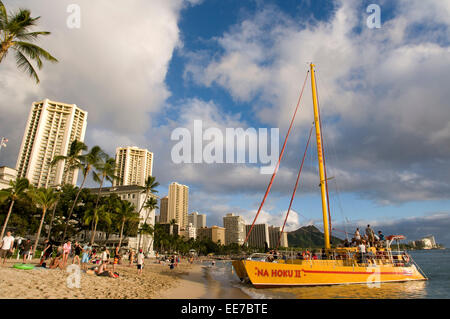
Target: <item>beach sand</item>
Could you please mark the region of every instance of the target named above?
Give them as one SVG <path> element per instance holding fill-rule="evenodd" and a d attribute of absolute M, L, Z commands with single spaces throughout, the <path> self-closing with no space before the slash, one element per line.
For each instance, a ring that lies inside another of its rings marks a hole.
<path fill-rule="evenodd" d="M 201 279 L 197 277 L 201 271 L 201 266 L 181 263 L 171 271 L 167 265 L 156 264 L 151 260 L 147 260 L 141 276 L 137 275 L 136 266 L 130 267 L 126 265 L 118 265 L 115 270 L 120 274 L 119 278 L 100 277 L 95 275 L 89 275 L 81 271 L 80 288 L 69 288 L 67 282 L 72 274 L 66 270 L 54 269 L 48 269 L 37 267 L 32 270 L 20 270 L 12 267 L 17 261 L 9 260 L 4 266 L 0 266 L 0 298 L 15 299 L 19 298 L 30 299 L 117 299 L 139 299 L 162 298 L 177 298 L 176 296 L 187 298 L 180 291 L 180 287 L 184 287 L 186 278 L 191 271 L 193 274 L 192 278 Z M 200 282 L 190 281 L 197 289 L 193 290 L 192 286 L 188 286 L 189 291 L 194 292 L 193 298 L 198 298 L 205 293 Z M 175 296 L 164 295 L 167 290 L 178 286 Z M 39 260 L 33 260 L 31 264 L 37 264 Z"/>

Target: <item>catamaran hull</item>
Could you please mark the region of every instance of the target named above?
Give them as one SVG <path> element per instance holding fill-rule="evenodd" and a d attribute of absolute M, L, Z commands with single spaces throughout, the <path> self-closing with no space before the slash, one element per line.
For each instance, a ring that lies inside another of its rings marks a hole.
<path fill-rule="evenodd" d="M 417 269 L 414 265 L 406 267 L 397 267 L 390 265 L 382 265 L 363 267 L 358 266 L 346 265 L 337 261 L 325 261 L 321 260 L 301 261 L 293 264 L 275 263 L 247 260 L 239 260 L 232 263 L 238 277 L 242 280 L 248 279 L 254 286 L 258 288 L 284 286 L 306 286 L 329 285 L 352 284 L 370 284 L 388 282 L 401 282 L 423 280 L 427 280 Z"/>

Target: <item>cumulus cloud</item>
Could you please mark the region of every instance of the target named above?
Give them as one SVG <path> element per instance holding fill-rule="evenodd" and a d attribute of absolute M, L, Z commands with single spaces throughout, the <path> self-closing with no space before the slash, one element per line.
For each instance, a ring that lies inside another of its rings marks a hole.
<path fill-rule="evenodd" d="M 448 127 L 450 120 L 448 105 L 450 94 L 445 84 L 450 82 L 450 59 L 448 6 L 446 2 L 401 1 L 395 8 L 394 17 L 383 24 L 381 29 L 368 29 L 365 24 L 367 15 L 358 1 L 336 1 L 336 9 L 328 21 L 305 21 L 298 23 L 274 6 L 266 6 L 233 27 L 215 40 L 223 54 L 210 55 L 205 65 L 205 51 L 198 52 L 203 58 L 196 58 L 196 52 L 191 52 L 191 62 L 186 68 L 186 77 L 199 85 L 210 87 L 218 86 L 224 88 L 235 100 L 254 105 L 253 109 L 261 124 L 285 127 L 289 121 L 307 68 L 307 62 L 314 61 L 317 66 L 319 95 L 330 168 L 339 182 L 342 190 L 357 193 L 364 197 L 383 203 L 404 201 L 448 198 L 450 187 L 448 180 L 450 176 L 444 165 L 450 157 L 450 150 L 445 143 L 449 138 Z M 306 94 L 293 138 L 298 143 L 305 134 L 312 119 L 311 94 Z M 287 152 L 287 165 L 292 169 L 298 165 L 294 152 Z"/>
<path fill-rule="evenodd" d="M 178 22 L 180 11 L 188 4 L 181 0 L 155 0 L 151 1 L 133 0 L 126 3 L 107 0 L 94 1 L 80 0 L 75 3 L 80 7 L 81 19 L 81 28 L 68 28 L 66 21 L 71 13 L 67 13 L 67 8 L 73 1 L 57 1 L 47 0 L 37 1 L 21 0 L 5 4 L 11 9 L 22 7 L 29 8 L 34 16 L 42 16 L 38 29 L 51 31 L 52 34 L 39 43 L 61 61 L 54 65 L 47 64 L 39 73 L 42 83 L 38 86 L 24 74 L 18 73 L 13 56 L 8 56 L 0 68 L 2 73 L 0 89 L 2 115 L 0 122 L 3 134 L 8 134 L 11 143 L 7 155 L 2 159 L 10 165 L 14 165 L 29 110 L 33 101 L 48 98 L 59 101 L 76 104 L 89 112 L 88 121 L 87 141 L 97 144 L 104 141 L 108 135 L 127 136 L 134 143 L 142 142 L 139 136 L 143 136 L 152 124 L 152 116 L 160 111 L 166 100 L 171 94 L 164 81 L 173 52 L 180 44 Z M 115 147 L 107 150 L 113 152 Z"/>

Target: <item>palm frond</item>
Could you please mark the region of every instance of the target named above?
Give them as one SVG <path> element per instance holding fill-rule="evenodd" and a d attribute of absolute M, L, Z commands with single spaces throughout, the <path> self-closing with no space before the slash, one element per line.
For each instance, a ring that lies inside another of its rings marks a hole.
<path fill-rule="evenodd" d="M 18 50 L 16 50 L 16 63 L 18 68 L 24 71 L 29 74 L 29 76 L 35 79 L 36 83 L 40 83 L 40 81 L 36 71 L 33 66 L 27 58 Z"/>
<path fill-rule="evenodd" d="M 32 40 L 36 40 L 39 36 L 44 35 L 50 35 L 51 33 L 52 32 L 44 31 L 39 31 L 35 32 L 21 32 L 17 34 L 16 33 L 16 38 L 20 40 L 25 40 L 27 41 Z"/>
<path fill-rule="evenodd" d="M 41 58 L 47 59 L 45 60 L 55 63 L 59 61 L 50 54 L 50 53 L 43 49 L 38 46 L 28 42 L 19 41 L 15 41 L 14 43 L 14 47 L 24 54 L 31 58 L 33 60 L 35 60 L 40 70 L 42 67 L 42 62 Z"/>

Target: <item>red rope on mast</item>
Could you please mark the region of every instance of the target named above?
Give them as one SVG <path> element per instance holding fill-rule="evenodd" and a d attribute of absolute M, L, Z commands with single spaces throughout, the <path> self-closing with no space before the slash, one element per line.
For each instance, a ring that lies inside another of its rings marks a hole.
<path fill-rule="evenodd" d="M 278 249 L 280 244 L 282 235 L 289 215 L 291 208 L 296 192 L 298 185 L 299 180 L 304 163 L 307 152 L 309 145 L 313 129 L 313 126 L 312 126 L 309 133 L 309 137 L 306 146 L 304 153 L 299 170 L 296 181 L 291 199 L 284 223 L 281 231 L 280 234 L 276 248 L 277 249 Z"/>
<path fill-rule="evenodd" d="M 277 164 L 275 168 L 268 186 L 266 190 L 265 194 L 254 219 L 251 227 L 249 231 L 243 244 L 244 245 L 246 244 L 252 231 L 256 221 L 259 215 L 272 186 L 272 184 L 277 173 L 280 163 L 281 160 L 283 156 L 287 141 L 288 138 L 290 134 L 291 129 L 293 125 L 295 117 L 299 108 L 300 103 L 304 90 L 307 80 L 309 74 L 309 70 L 308 70 L 298 101 L 295 111 L 293 116 L 287 133 L 284 142 Z"/>

